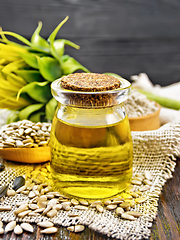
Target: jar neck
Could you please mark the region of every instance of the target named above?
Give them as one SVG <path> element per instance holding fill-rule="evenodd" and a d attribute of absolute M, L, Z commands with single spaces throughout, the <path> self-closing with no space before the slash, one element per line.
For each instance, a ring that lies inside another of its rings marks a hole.
<path fill-rule="evenodd" d="M 99 127 L 116 124 L 123 120 L 126 116 L 125 107 L 124 109 L 124 104 L 122 103 L 118 105 L 110 107 L 98 108 L 88 108 L 76 107 L 59 103 L 56 112 L 56 117 L 63 122 L 64 122 L 70 125 L 86 127 L 91 127 L 89 126 L 95 127 Z"/>

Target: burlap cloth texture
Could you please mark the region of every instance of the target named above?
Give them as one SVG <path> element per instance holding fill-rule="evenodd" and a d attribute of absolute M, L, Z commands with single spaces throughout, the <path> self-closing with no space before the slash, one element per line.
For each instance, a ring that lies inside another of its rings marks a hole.
<path fill-rule="evenodd" d="M 96 231 L 116 239 L 145 239 L 149 238 L 151 230 L 152 222 L 156 217 L 158 205 L 158 199 L 163 186 L 168 179 L 171 178 L 176 164 L 176 160 L 180 155 L 180 124 L 167 124 L 155 131 L 132 132 L 134 152 L 133 174 L 139 173 L 143 174 L 145 170 L 149 170 L 153 176 L 153 183 L 149 190 L 145 193 L 148 197 L 147 201 L 135 206 L 134 210 L 142 213 L 141 217 L 134 221 L 124 220 L 119 217 L 112 211 L 106 210 L 102 213 L 98 213 L 94 208 L 88 208 L 88 210 L 77 210 L 72 208 L 71 212 L 78 213 L 79 217 L 72 218 L 68 216 L 69 212 L 67 211 L 59 210 L 56 217 L 51 218 L 51 221 L 57 224 L 65 227 L 77 224 L 83 224 Z M 26 216 L 22 219 L 16 218 L 13 212 L 17 207 L 15 203 L 25 201 L 28 199 L 26 195 L 21 194 L 17 194 L 12 197 L 3 197 L 0 201 L 0 205 L 13 205 L 12 211 L 4 212 L 0 212 L 0 219 L 3 221 L 8 222 L 15 219 L 21 222 L 27 222 L 36 223 L 40 221 L 49 220 L 49 218 L 41 215 L 35 217 L 33 216 Z M 32 165 L 22 164 L 22 165 L 10 162 L 5 162 L 6 166 L 6 170 L 0 173 L 0 185 L 2 186 L 9 182 L 12 187 L 12 180 L 17 176 L 24 174 L 35 167 Z"/>

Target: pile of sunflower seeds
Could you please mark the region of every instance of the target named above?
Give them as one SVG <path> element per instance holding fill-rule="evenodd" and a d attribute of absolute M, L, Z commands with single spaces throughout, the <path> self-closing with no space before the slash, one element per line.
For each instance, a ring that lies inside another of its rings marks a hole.
<path fill-rule="evenodd" d="M 124 106 L 128 117 L 137 117 L 142 116 L 153 113 L 154 112 L 158 110 L 158 108 L 155 104 L 155 102 L 148 100 L 146 96 L 137 91 L 138 90 L 133 89 L 127 100 L 124 102 Z"/>
<path fill-rule="evenodd" d="M 3 194 L 8 197 L 12 197 L 18 194 L 23 194 L 27 196 L 28 200 L 24 202 L 17 202 L 13 213 L 18 219 L 22 219 L 26 216 L 45 216 L 49 218 L 49 221 L 42 222 L 38 222 L 37 225 L 42 228 L 41 233 L 46 234 L 52 234 L 57 232 L 58 228 L 54 226 L 51 219 L 57 216 L 59 210 L 69 212 L 68 217 L 73 218 L 79 218 L 78 210 L 86 210 L 89 208 L 94 208 L 97 212 L 101 213 L 105 211 L 112 211 L 114 214 L 122 219 L 133 221 L 142 216 L 143 213 L 133 210 L 136 204 L 140 204 L 148 200 L 147 192 L 152 184 L 153 177 L 149 171 L 145 171 L 144 174 L 136 174 L 132 179 L 131 185 L 117 197 L 111 198 L 104 200 L 93 200 L 77 199 L 66 196 L 54 190 L 51 184 L 50 166 L 49 162 L 44 164 L 35 166 L 33 171 L 30 171 L 26 173 L 24 184 L 22 185 L 22 176 L 17 177 L 13 182 L 19 183 L 19 189 L 16 183 L 16 191 L 10 186 Z M 13 230 L 15 234 L 21 234 L 24 230 L 30 232 L 34 231 L 32 226 L 27 223 L 17 225 L 16 221 L 13 221 L 6 225 L 5 230 L 4 230 L 0 221 L 0 234 L 6 233 Z M 79 232 L 83 231 L 85 227 L 79 224 L 67 227 L 67 230 L 75 232 Z M 5 205 L 1 204 L 0 211 L 12 211 L 12 205 Z M 21 181 L 15 181 L 18 177 Z M 76 212 L 73 211 L 75 208 Z"/>
<path fill-rule="evenodd" d="M 47 122 L 41 123 L 42 122 L 34 123 L 28 120 L 23 120 L 21 121 L 15 122 L 3 126 L 0 131 L 0 147 L 3 148 L 14 148 L 12 147 L 19 148 L 27 148 L 36 147 L 47 146 L 49 142 L 50 137 L 51 123 L 45 123 Z"/>

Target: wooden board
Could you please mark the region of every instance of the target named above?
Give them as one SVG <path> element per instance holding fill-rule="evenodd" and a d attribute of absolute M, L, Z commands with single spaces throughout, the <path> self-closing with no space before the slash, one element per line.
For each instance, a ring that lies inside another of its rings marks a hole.
<path fill-rule="evenodd" d="M 75 42 L 81 46 L 81 50 L 75 50 L 68 47 L 66 52 L 73 56 L 92 72 L 114 72 L 128 79 L 131 75 L 146 72 L 154 83 L 166 85 L 180 80 L 180 33 L 179 29 L 180 19 L 180 2 L 177 0 L 164 0 L 160 1 L 150 0 L 110 0 L 90 0 L 86 1 L 82 0 L 33 0 L 29 1 L 17 0 L 0 0 L 0 25 L 5 30 L 13 31 L 23 35 L 29 39 L 37 25 L 38 21 L 43 21 L 42 37 L 47 38 L 50 33 L 65 16 L 69 15 L 70 18 L 60 31 L 58 35 L 59 38 L 66 38 Z"/>

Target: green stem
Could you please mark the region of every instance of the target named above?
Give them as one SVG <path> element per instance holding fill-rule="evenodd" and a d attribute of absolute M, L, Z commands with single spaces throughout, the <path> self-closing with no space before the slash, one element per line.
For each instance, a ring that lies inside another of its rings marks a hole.
<path fill-rule="evenodd" d="M 147 98 L 154 101 L 158 103 L 162 106 L 168 108 L 174 109 L 176 110 L 180 110 L 180 101 L 173 99 L 168 98 L 157 95 L 150 92 L 145 91 L 141 89 L 138 89 L 139 92 L 145 95 L 146 95 Z"/>

